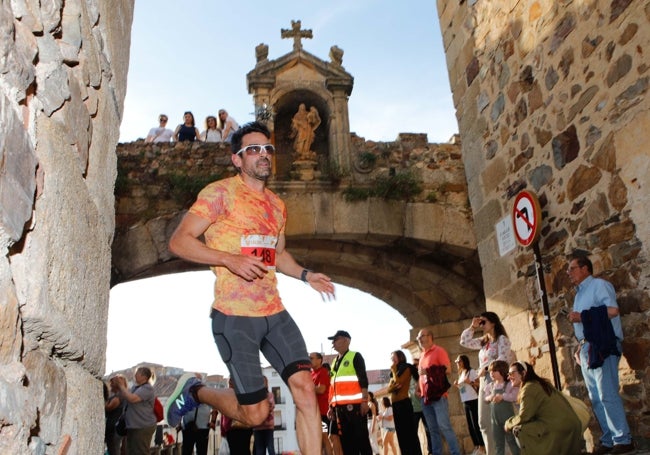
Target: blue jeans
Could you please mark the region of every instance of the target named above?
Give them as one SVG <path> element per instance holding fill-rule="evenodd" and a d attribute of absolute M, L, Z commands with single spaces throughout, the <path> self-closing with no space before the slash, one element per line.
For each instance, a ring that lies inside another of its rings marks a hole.
<path fill-rule="evenodd" d="M 439 400 L 428 404 L 423 404 L 423 414 L 430 433 L 431 443 L 432 455 L 442 455 L 443 449 L 441 435 L 445 438 L 451 455 L 461 455 L 460 448 L 457 439 L 450 422 L 447 397 L 443 397 Z"/>
<path fill-rule="evenodd" d="M 603 433 L 600 439 L 602 445 L 610 447 L 617 444 L 631 444 L 631 436 L 619 390 L 618 365 L 621 357 L 613 355 L 608 356 L 601 367 L 593 369 L 588 369 L 588 355 L 589 343 L 585 343 L 580 350 L 581 369 L 592 405 L 593 410 Z M 619 352 L 622 352 L 619 341 Z"/>

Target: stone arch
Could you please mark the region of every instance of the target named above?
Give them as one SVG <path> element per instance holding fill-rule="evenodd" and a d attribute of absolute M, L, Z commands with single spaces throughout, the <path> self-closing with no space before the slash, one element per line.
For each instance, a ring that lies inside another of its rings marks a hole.
<path fill-rule="evenodd" d="M 482 288 L 481 270 L 476 250 L 470 246 L 453 245 L 434 241 L 374 233 L 342 232 L 335 234 L 299 232 L 306 220 L 295 218 L 288 226 L 287 244 L 290 251 L 299 262 L 309 268 L 326 273 L 336 282 L 367 292 L 384 301 L 400 312 L 412 326 L 419 327 L 435 323 L 448 323 L 466 320 L 484 310 L 485 304 Z M 117 237 L 113 247 L 113 284 L 172 273 L 201 270 L 207 270 L 206 266 L 188 262 L 170 255 L 166 250 L 167 241 L 184 212 L 152 220 L 129 231 L 127 236 Z M 371 210 L 384 213 L 388 210 L 377 202 Z M 301 204 L 307 199 L 300 197 Z"/>

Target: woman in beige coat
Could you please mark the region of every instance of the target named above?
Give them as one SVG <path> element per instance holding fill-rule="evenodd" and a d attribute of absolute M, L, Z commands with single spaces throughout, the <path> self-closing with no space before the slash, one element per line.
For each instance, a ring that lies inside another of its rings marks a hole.
<path fill-rule="evenodd" d="M 520 387 L 519 398 L 520 405 L 518 414 L 508 419 L 505 425 L 505 431 L 513 431 L 521 448 L 521 455 L 575 455 L 580 453 L 583 444 L 581 422 L 564 396 L 547 380 L 538 376 L 534 371 L 531 365 L 525 362 L 515 362 L 510 365 L 509 375 L 513 385 Z"/>

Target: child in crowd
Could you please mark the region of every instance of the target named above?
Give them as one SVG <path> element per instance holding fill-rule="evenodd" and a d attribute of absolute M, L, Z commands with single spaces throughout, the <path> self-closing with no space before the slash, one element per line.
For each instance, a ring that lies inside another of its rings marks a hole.
<path fill-rule="evenodd" d="M 509 366 L 507 362 L 500 360 L 495 360 L 490 363 L 489 368 L 489 374 L 493 381 L 485 386 L 485 401 L 490 403 L 492 424 L 492 431 L 495 444 L 495 455 L 505 455 L 505 443 L 507 442 L 512 455 L 520 455 L 520 450 L 512 433 L 511 432 L 505 433 L 504 426 L 506 420 L 516 414 L 514 406 L 519 392 L 519 387 L 515 387 L 508 379 L 508 370 Z"/>
<path fill-rule="evenodd" d="M 390 449 L 394 455 L 397 455 L 397 451 L 395 443 L 395 427 L 392 406 L 389 398 L 385 396 L 382 399 L 382 403 L 384 411 L 377 417 L 384 432 L 383 439 L 383 455 L 388 455 Z"/>

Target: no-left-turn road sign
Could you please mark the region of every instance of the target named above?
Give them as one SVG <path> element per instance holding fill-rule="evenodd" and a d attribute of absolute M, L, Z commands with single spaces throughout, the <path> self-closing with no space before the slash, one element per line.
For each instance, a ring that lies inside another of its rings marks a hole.
<path fill-rule="evenodd" d="M 524 190 L 519 193 L 516 198 L 513 206 L 512 215 L 512 220 L 516 239 L 521 246 L 530 246 L 538 239 L 541 226 L 541 209 L 536 195 L 528 191 Z"/>

